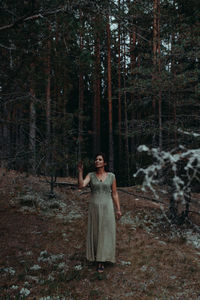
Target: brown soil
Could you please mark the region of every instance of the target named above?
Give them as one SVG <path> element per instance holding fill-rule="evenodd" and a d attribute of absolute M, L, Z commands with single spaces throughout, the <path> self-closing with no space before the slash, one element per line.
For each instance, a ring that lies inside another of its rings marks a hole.
<path fill-rule="evenodd" d="M 37 206 L 34 211 L 21 211 L 21 204 L 14 200 L 21 195 L 27 194 L 27 190 L 48 195 L 48 185 L 39 178 L 13 172 L 2 173 L 0 181 L 0 287 L 0 299 L 85 299 L 134 299 L 138 300 L 149 299 L 196 299 L 200 299 L 200 283 L 199 279 L 200 265 L 199 260 L 200 250 L 189 244 L 181 234 L 181 230 L 193 230 L 189 225 L 185 225 L 180 228 L 171 228 L 162 216 L 159 205 L 141 198 L 142 194 L 138 187 L 122 188 L 119 193 L 124 219 L 117 223 L 117 260 L 115 265 L 107 264 L 103 275 L 97 274 L 95 266 L 88 264 L 85 258 L 85 239 L 87 220 L 87 201 L 89 196 L 89 192 L 81 193 L 77 188 L 65 187 L 59 187 L 55 188 L 57 200 L 61 199 L 68 205 L 66 214 L 70 212 L 72 202 L 76 204 L 82 214 L 82 217 L 68 220 L 55 217 L 61 212 L 58 208 L 54 210 L 54 216 L 46 214 Z M 191 219 L 198 225 L 200 221 L 198 215 L 190 215 Z M 29 291 L 29 295 L 25 296 L 20 292 L 24 287 Z M 66 177 L 65 182 L 75 183 L 74 179 Z M 138 197 L 122 192 L 127 191 L 138 195 Z M 41 268 L 37 270 L 31 268 L 38 264 Z M 144 196 L 152 197 L 151 193 Z M 57 259 L 54 255 L 61 255 Z"/>

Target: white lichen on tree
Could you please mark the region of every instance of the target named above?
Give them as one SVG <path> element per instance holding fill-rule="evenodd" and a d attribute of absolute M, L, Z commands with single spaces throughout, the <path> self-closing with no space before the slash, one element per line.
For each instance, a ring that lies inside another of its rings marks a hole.
<path fill-rule="evenodd" d="M 143 182 L 142 190 L 145 191 L 148 189 L 152 191 L 157 201 L 159 197 L 155 186 L 161 183 L 167 183 L 171 188 L 171 196 L 169 205 L 170 213 L 168 218 L 166 215 L 163 206 L 160 207 L 168 220 L 174 218 L 173 222 L 174 221 L 179 219 L 182 223 L 188 215 L 191 195 L 190 196 L 192 182 L 196 181 L 198 184 L 200 180 L 200 149 L 187 149 L 183 146 L 179 146 L 179 149 L 174 149 L 170 151 L 162 151 L 158 148 L 153 148 L 151 149 L 145 145 L 138 146 L 138 152 L 145 152 L 153 157 L 153 163 L 149 166 L 145 168 L 140 168 L 134 175 L 135 177 L 142 173 L 144 177 Z M 180 212 L 179 208 L 181 204 L 184 208 L 182 212 Z"/>

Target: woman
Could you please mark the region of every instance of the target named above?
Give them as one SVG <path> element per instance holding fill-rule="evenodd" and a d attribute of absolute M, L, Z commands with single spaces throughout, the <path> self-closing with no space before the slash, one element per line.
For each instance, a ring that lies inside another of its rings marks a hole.
<path fill-rule="evenodd" d="M 88 220 L 88 228 L 87 237 L 86 256 L 89 261 L 94 261 L 98 262 L 97 272 L 101 273 L 104 269 L 104 264 L 106 261 L 115 262 L 115 252 L 116 230 L 114 209 L 113 202 L 114 202 L 116 209 L 116 216 L 118 220 L 121 216 L 121 213 L 119 200 L 117 190 L 115 175 L 110 172 L 106 172 L 105 167 L 107 165 L 104 153 L 98 153 L 95 157 L 95 165 L 96 171 L 89 173 L 83 180 L 83 167 L 82 163 L 79 163 L 78 170 L 79 170 L 78 183 L 79 188 L 82 188 L 86 186 L 90 183 L 91 189 L 91 198 L 89 203 Z"/>

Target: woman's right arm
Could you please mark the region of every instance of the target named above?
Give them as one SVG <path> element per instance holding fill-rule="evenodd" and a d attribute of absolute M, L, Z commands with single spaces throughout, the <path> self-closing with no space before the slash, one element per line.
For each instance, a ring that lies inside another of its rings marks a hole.
<path fill-rule="evenodd" d="M 90 181 L 90 176 L 88 173 L 87 175 L 84 180 L 83 177 L 83 165 L 81 161 L 78 165 L 78 187 L 81 188 L 82 188 L 88 185 Z"/>

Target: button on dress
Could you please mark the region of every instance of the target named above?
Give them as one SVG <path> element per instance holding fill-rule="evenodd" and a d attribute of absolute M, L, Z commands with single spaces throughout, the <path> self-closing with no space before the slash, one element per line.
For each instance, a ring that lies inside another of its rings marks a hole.
<path fill-rule="evenodd" d="M 110 172 L 107 173 L 107 176 L 104 181 L 100 181 L 94 172 L 91 173 L 89 173 L 90 177 L 91 196 L 89 204 L 88 215 L 88 228 L 87 235 L 86 252 L 86 256 L 89 261 L 97 261 L 102 262 L 109 261 L 113 263 L 115 262 L 116 231 L 115 216 L 112 195 L 111 196 L 112 188 L 112 184 L 115 178 L 114 174 Z"/>

